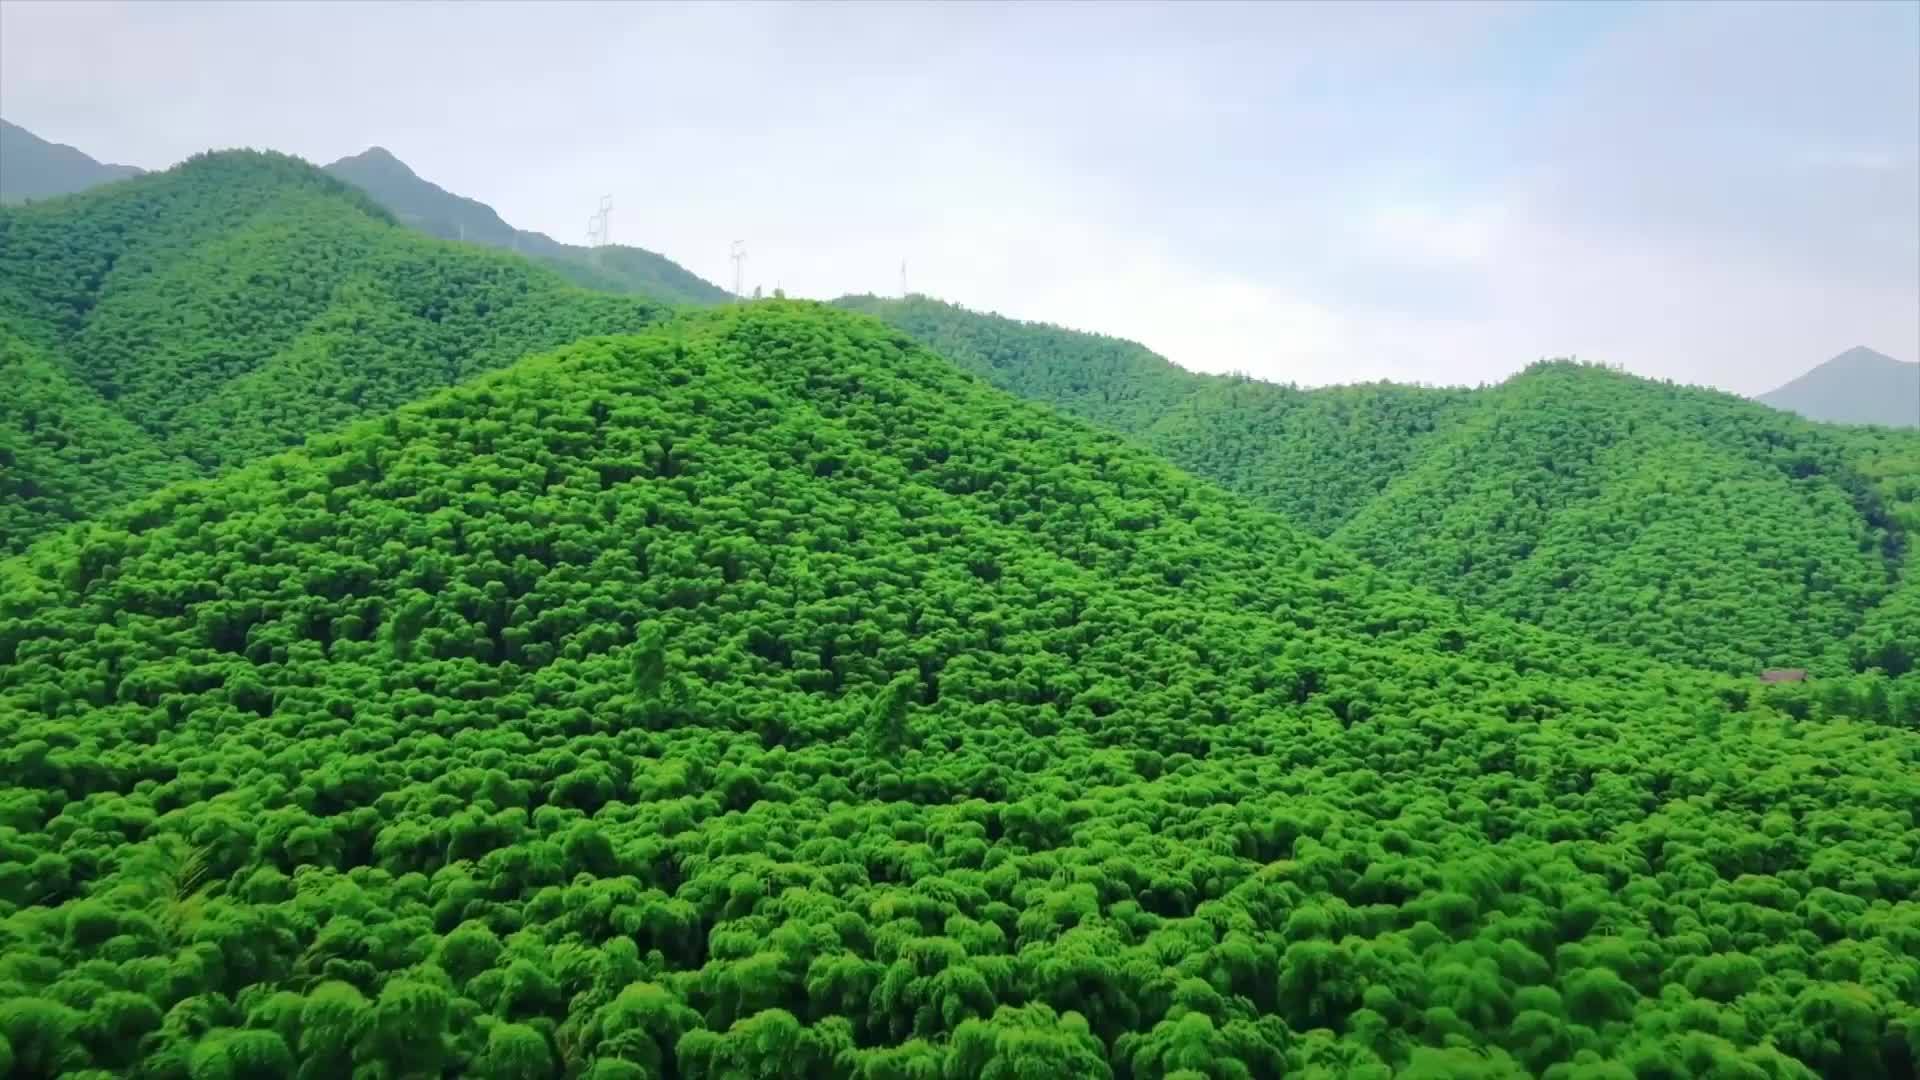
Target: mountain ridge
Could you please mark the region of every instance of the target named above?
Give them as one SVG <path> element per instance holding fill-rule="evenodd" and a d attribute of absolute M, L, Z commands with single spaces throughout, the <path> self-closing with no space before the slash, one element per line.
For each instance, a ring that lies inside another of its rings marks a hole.
<path fill-rule="evenodd" d="M 74 147 L 44 139 L 23 127 L 0 118 L 0 205 L 71 194 L 102 184 L 139 175 L 144 171 L 135 167 L 103 163 Z"/>
<path fill-rule="evenodd" d="M 189 474 L 206 477 L 466 377 L 587 335 L 640 329 L 666 316 L 667 307 L 645 298 L 584 290 L 536 263 L 483 247 L 447 243 L 403 226 L 367 193 L 296 158 L 250 150 L 199 155 L 172 169 L 48 202 L 0 208 L 0 358 L 23 392 L 0 397 L 0 431 L 9 435 L 10 478 L 20 497 L 0 506 L 0 550 L 18 550 L 37 536 Z M 81 415 L 119 419 L 76 427 Z"/>
<path fill-rule="evenodd" d="M 1900 675 L 1920 657 L 1920 576 L 1912 552 L 1920 532 L 1920 437 L 1889 429 L 1853 429 L 1803 421 L 1726 392 L 1644 379 L 1597 364 L 1539 362 L 1498 384 L 1473 390 L 1378 384 L 1303 389 L 1249 378 L 1188 373 L 1135 343 L 990 315 L 925 298 L 845 297 L 835 303 L 876 315 L 991 383 L 1111 429 L 1422 586 L 1574 634 L 1734 672 L 1789 665 L 1829 673 L 1878 666 Z"/>
<path fill-rule="evenodd" d="M 1903 362 L 1864 346 L 1855 346 L 1775 389 L 1755 398 L 1759 402 L 1821 422 L 1920 428 L 1920 362 Z"/>
<path fill-rule="evenodd" d="M 631 246 L 610 244 L 591 248 L 566 244 L 540 233 L 511 227 L 493 208 L 478 200 L 453 193 L 422 177 L 389 150 L 376 146 L 325 165 L 323 170 L 363 189 L 411 226 L 441 238 L 503 248 L 546 264 L 578 284 L 607 291 L 636 292 L 669 303 L 720 304 L 733 298 L 729 294 L 659 254 Z"/>
<path fill-rule="evenodd" d="M 731 295 L 656 252 L 624 244 L 590 248 L 566 244 L 540 233 L 514 228 L 485 203 L 447 190 L 421 177 L 387 147 L 374 146 L 321 167 L 369 194 L 410 227 L 441 238 L 507 249 L 544 264 L 577 285 L 602 291 L 640 294 L 668 303 L 713 304 L 731 301 Z M 0 118 L 0 205 L 80 193 L 112 181 L 146 175 L 136 167 L 102 164 L 76 148 L 52 142 Z"/>

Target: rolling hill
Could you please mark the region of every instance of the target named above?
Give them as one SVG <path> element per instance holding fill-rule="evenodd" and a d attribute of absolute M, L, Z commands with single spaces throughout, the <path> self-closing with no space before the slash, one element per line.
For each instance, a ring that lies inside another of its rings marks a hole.
<path fill-rule="evenodd" d="M 141 170 L 130 166 L 104 164 L 73 147 L 48 141 L 13 123 L 0 118 L 0 204 L 18 203 L 69 194 L 140 174 Z"/>
<path fill-rule="evenodd" d="M 405 224 L 439 237 L 507 249 L 547 264 L 579 285 L 615 292 L 636 293 L 671 303 L 714 304 L 731 300 L 731 295 L 657 253 L 623 245 L 608 245 L 592 248 L 563 244 L 543 234 L 513 228 L 490 207 L 473 199 L 453 194 L 421 178 L 385 148 L 375 147 L 327 165 L 326 171 L 363 190 Z"/>
<path fill-rule="evenodd" d="M 772 301 L 699 314 L 535 357 L 207 481 L 170 487 L 0 562 L 0 1044 L 11 1075 L 676 1077 L 1280 1077 L 1910 1076 L 1920 1052 L 1920 958 L 1920 733 L 1880 722 L 1906 702 L 1822 697 L 1798 720 L 1743 680 L 1691 673 L 1486 615 L 1412 588 L 1118 439 L 990 388 L 871 318 Z"/>
<path fill-rule="evenodd" d="M 1759 396 L 1756 401 L 1818 421 L 1852 424 L 1870 424 L 1901 427 L 1920 427 L 1920 363 L 1904 363 L 1865 347 L 1856 347 L 1839 355 L 1773 391 Z"/>
<path fill-rule="evenodd" d="M 732 300 L 731 295 L 656 252 L 626 245 L 608 245 L 592 248 L 561 243 L 543 234 L 513 228 L 486 204 L 449 192 L 421 178 L 385 148 L 373 147 L 325 166 L 326 171 L 365 192 L 403 224 L 437 237 L 507 249 L 544 264 L 574 284 L 602 291 L 637 294 L 665 303 L 714 304 Z M 101 164 L 74 147 L 51 143 L 16 125 L 0 119 L 0 205 L 81 192 L 117 180 L 141 175 L 142 170 L 129 166 Z"/>
<path fill-rule="evenodd" d="M 1116 431 L 1137 435 L 1191 394 L 1201 379 L 1135 342 L 1039 323 L 1023 322 L 977 313 L 921 295 L 900 299 L 863 295 L 835 299 L 835 306 L 876 316 L 978 377 L 1002 389 Z"/>
<path fill-rule="evenodd" d="M 174 480 L 217 472 L 526 355 L 592 334 L 642 329 L 668 310 L 648 300 L 589 292 L 513 255 L 441 242 L 401 227 L 366 195 L 296 159 L 250 151 L 200 155 L 175 169 L 52 202 L 0 209 L 0 360 L 10 391 L 0 402 L 0 454 L 6 454 L 6 500 L 0 503 L 0 552 L 19 549 L 52 528 L 86 518 Z"/>
<path fill-rule="evenodd" d="M 1880 429 L 1843 429 L 1808 423 L 1719 392 L 1644 380 L 1593 365 L 1541 363 L 1495 387 L 1471 390 L 1375 385 L 1306 390 L 1243 378 L 1190 374 L 1133 343 L 978 313 L 922 297 L 900 300 L 856 296 L 836 303 L 883 318 L 993 384 L 1120 432 L 1197 475 L 1213 479 L 1419 585 L 1590 640 L 1630 646 L 1675 662 L 1739 672 L 1802 666 L 1827 674 L 1878 666 L 1900 675 L 1920 658 L 1920 573 L 1912 553 L 1920 528 L 1920 434 Z"/>

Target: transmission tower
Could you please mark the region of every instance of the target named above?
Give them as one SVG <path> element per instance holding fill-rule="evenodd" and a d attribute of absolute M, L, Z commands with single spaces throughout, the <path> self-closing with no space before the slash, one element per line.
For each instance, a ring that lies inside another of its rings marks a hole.
<path fill-rule="evenodd" d="M 609 216 L 613 207 L 611 195 L 604 195 L 600 201 L 597 211 L 589 217 L 587 225 L 587 246 L 595 248 L 606 245 L 610 239 L 610 229 Z"/>
<path fill-rule="evenodd" d="M 903 299 L 908 296 L 907 261 L 903 258 L 900 268 L 900 294 Z"/>
<path fill-rule="evenodd" d="M 734 278 L 733 293 L 737 299 L 743 298 L 744 281 L 743 270 L 747 255 L 743 240 L 734 240 L 731 247 L 730 257 L 734 267 Z"/>

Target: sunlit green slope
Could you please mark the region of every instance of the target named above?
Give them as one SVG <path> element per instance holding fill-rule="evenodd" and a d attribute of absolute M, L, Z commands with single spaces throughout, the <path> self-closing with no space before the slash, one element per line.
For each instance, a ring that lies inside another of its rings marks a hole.
<path fill-rule="evenodd" d="M 43 351 L 16 336 L 9 328 L 0 325 L 0 387 L 5 387 L 0 412 L 0 536 L 9 539 L 0 552 L 44 531 L 51 524 L 84 519 L 121 503 L 126 490 L 149 490 L 198 475 L 193 464 L 162 449 L 153 436 L 118 413 L 60 363 L 49 360 Z"/>
<path fill-rule="evenodd" d="M 399 227 L 364 195 L 298 160 L 270 154 L 227 152 L 201 156 L 168 172 L 32 206 L 0 208 L 0 336 L 10 368 L 35 356 L 30 394 L 0 394 L 0 432 L 56 423 L 61 431 L 59 452 L 21 450 L 0 510 L 0 551 L 16 550 L 47 530 L 125 501 L 181 473 L 211 474 L 518 358 L 593 333 L 643 328 L 664 314 L 652 301 L 592 294 L 510 255 L 436 241 Z M 40 399 L 51 392 L 74 404 L 50 409 Z M 12 493 L 29 484 L 39 494 L 31 500 Z"/>
<path fill-rule="evenodd" d="M 1776 666 L 1840 672 L 1854 665 L 1851 638 L 1907 573 L 1909 537 L 1866 470 L 1864 450 L 1844 432 L 1805 423 L 1728 395 L 1655 383 L 1590 366 L 1543 364 L 1483 393 L 1458 425 L 1427 442 L 1407 469 L 1332 535 L 1336 542 L 1410 579 L 1538 624 L 1684 661 L 1734 671 Z"/>
<path fill-rule="evenodd" d="M 867 297 L 840 302 L 879 316 L 996 385 L 1121 432 L 1198 475 L 1211 478 L 1408 580 L 1505 614 L 1690 665 L 1750 673 L 1769 666 L 1806 667 L 1824 675 L 1877 666 L 1898 675 L 1920 662 L 1915 541 L 1920 524 L 1920 433 L 1816 425 L 1729 395 L 1646 380 L 1591 365 L 1542 363 L 1498 386 L 1471 391 L 1378 384 L 1314 390 L 1187 373 L 1133 343 L 985 315 L 927 299 L 889 300 Z"/>
<path fill-rule="evenodd" d="M 1691 674 L 1576 643 L 1420 593 L 1124 443 L 989 389 L 873 321 L 809 305 L 770 303 L 692 317 L 641 336 L 586 341 L 51 538 L 0 568 L 0 1043 L 15 1076 L 90 1069 L 150 1076 L 890 1077 L 1909 1076 L 1920 1053 L 1920 732 L 1816 711 L 1794 722 L 1753 697 L 1749 680 Z"/>
<path fill-rule="evenodd" d="M 1426 452 L 1434 433 L 1447 431 L 1474 408 L 1474 392 L 1382 383 L 1305 390 L 1243 377 L 1195 377 L 1194 390 L 1136 437 L 1167 458 L 1279 512 L 1318 535 L 1330 535 L 1375 499 Z"/>

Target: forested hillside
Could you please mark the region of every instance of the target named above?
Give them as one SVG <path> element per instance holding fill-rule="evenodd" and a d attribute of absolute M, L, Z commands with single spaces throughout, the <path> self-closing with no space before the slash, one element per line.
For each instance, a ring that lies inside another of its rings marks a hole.
<path fill-rule="evenodd" d="M 358 191 L 295 159 L 246 151 L 202 155 L 170 171 L 52 202 L 0 209 L 0 359 L 10 392 L 0 397 L 0 452 L 8 469 L 0 509 L 0 551 L 17 550 L 52 528 L 91 516 L 174 479 L 212 474 L 526 355 L 595 333 L 639 330 L 667 311 L 645 299 L 591 293 L 511 255 L 444 243 L 405 229 Z"/>
<path fill-rule="evenodd" d="M 0 118 L 0 204 L 16 203 L 59 196 L 138 175 L 142 170 L 129 166 L 102 163 L 73 147 L 48 141 L 13 123 Z"/>
<path fill-rule="evenodd" d="M 1639 379 L 1592 365 L 1542 363 L 1496 387 L 1470 391 L 1385 384 L 1306 390 L 1243 378 L 1192 375 L 1133 343 L 984 315 L 928 299 L 888 300 L 866 297 L 840 301 L 889 321 L 994 384 L 1121 432 L 1195 473 L 1215 480 L 1408 580 L 1508 615 L 1682 663 L 1748 673 L 1767 667 L 1806 667 L 1827 675 L 1880 666 L 1897 676 L 1920 660 L 1920 565 L 1913 553 L 1920 526 L 1920 433 L 1815 425 L 1725 394 Z"/>
<path fill-rule="evenodd" d="M 1473 391 L 1380 383 L 1305 390 L 1244 377 L 1193 377 L 1193 389 L 1175 408 L 1159 416 L 1135 437 L 1162 455 L 1286 515 L 1317 534 L 1327 537 L 1371 502 L 1421 457 L 1435 433 L 1450 430 L 1479 400 Z"/>
<path fill-rule="evenodd" d="M 1148 427 L 1192 392 L 1199 378 L 1136 343 L 1111 337 L 976 313 L 919 294 L 902 300 L 867 295 L 842 297 L 835 305 L 877 316 L 969 372 L 1003 389 L 1117 431 L 1134 434 Z"/>
<path fill-rule="evenodd" d="M 991 390 L 871 320 L 809 305 L 765 302 L 567 347 L 204 483 L 172 487 L 0 565 L 0 1071 L 28 1078 L 92 1070 L 148 1076 L 857 1077 L 1910 1077 L 1920 1057 L 1920 733 L 1885 722 L 1913 702 L 1876 694 L 1772 704 L 1745 679 L 1693 674 L 1488 616 L 1414 590 L 1117 440 Z"/>
<path fill-rule="evenodd" d="M 1542 625 L 1700 665 L 1736 671 L 1781 665 L 1834 673 L 1854 665 L 1851 639 L 1866 616 L 1892 593 L 1907 567 L 1908 537 L 1863 467 L 1867 449 L 1840 432 L 1794 421 L 1730 396 L 1642 380 L 1594 367 L 1555 362 L 1537 366 L 1484 394 L 1459 426 L 1425 443 L 1415 463 L 1332 535 L 1338 543 L 1409 578 Z M 1910 667 L 1920 629 L 1914 626 L 1899 671 Z"/>
<path fill-rule="evenodd" d="M 517 229 L 505 222 L 492 207 L 471 198 L 453 194 L 424 179 L 384 148 L 375 147 L 325 166 L 326 171 L 365 191 L 404 223 L 441 238 L 505 248 L 547 264 L 577 284 L 608 291 L 638 293 L 663 302 L 713 304 L 732 299 L 729 294 L 659 254 L 627 245 L 606 245 L 592 248 L 561 243 L 541 233 Z"/>

